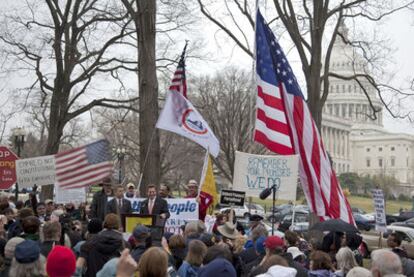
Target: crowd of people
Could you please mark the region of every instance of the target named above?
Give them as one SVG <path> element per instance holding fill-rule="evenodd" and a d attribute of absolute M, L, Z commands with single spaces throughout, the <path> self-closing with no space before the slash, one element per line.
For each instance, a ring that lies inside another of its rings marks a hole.
<path fill-rule="evenodd" d="M 37 276 L 62 277 L 78 276 L 159 277 L 188 277 L 201 276 L 225 277 L 242 276 L 315 277 L 414 276 L 414 262 L 408 258 L 407 253 L 401 246 L 401 238 L 396 234 L 389 235 L 387 242 L 389 249 L 381 249 L 371 252 L 369 264 L 365 263 L 359 250 L 362 240 L 358 234 L 346 234 L 339 232 L 331 232 L 317 237 L 305 239 L 302 235 L 289 230 L 282 236 L 270 235 L 260 216 L 256 215 L 251 216 L 248 229 L 240 225 L 231 209 L 215 215 L 215 224 L 210 229 L 202 220 L 189 222 L 182 226 L 182 234 L 164 233 L 160 240 L 154 239 L 151 228 L 137 224 L 130 235 L 126 236 L 121 220 L 122 214 L 131 212 L 131 204 L 126 198 L 136 197 L 135 186 L 113 186 L 109 179 L 102 182 L 102 190 L 95 194 L 90 205 L 57 204 L 51 199 L 39 203 L 35 193 L 31 194 L 29 200 L 25 202 L 15 200 L 14 196 L 0 195 L 0 276 L 32 277 Z M 158 188 L 150 184 L 147 188 L 147 197 L 139 211 L 145 214 L 154 214 L 165 219 L 170 216 L 165 198 L 172 197 L 168 186 L 164 185 Z M 197 183 L 193 180 L 189 182 L 187 197 L 197 197 Z"/>

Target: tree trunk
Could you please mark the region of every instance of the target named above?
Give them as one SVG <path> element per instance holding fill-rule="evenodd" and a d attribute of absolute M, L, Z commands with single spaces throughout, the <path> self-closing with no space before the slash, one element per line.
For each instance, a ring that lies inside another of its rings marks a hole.
<path fill-rule="evenodd" d="M 49 122 L 49 126 L 47 143 L 45 151 L 45 155 L 51 155 L 56 154 L 59 150 L 60 141 L 63 135 L 63 129 L 65 124 L 61 121 L 59 110 L 63 109 L 61 108 L 61 99 L 56 95 L 52 96 Z M 40 200 L 43 201 L 47 199 L 53 199 L 54 193 L 54 184 L 42 186 L 42 190 L 40 196 Z"/>
<path fill-rule="evenodd" d="M 139 133 L 140 155 L 140 170 L 143 175 L 140 190 L 141 195 L 145 195 L 146 191 L 147 184 L 154 184 L 158 185 L 160 178 L 160 151 L 159 132 L 155 129 L 155 125 L 158 118 L 158 86 L 156 72 L 155 41 L 156 29 L 155 25 L 156 21 L 156 0 L 146 1 L 137 0 L 137 17 L 135 18 L 138 35 L 138 44 L 139 96 L 139 108 L 140 112 L 139 117 Z"/>

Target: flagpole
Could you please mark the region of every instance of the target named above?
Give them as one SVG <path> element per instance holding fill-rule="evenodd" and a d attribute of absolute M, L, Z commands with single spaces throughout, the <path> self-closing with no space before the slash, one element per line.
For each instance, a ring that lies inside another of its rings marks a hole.
<path fill-rule="evenodd" d="M 200 178 L 199 186 L 198 190 L 198 194 L 196 195 L 199 195 L 201 191 L 202 184 L 203 184 L 207 173 L 208 167 L 209 149 L 210 148 L 207 148 L 203 166 Z"/>
<path fill-rule="evenodd" d="M 253 46 L 254 52 L 253 51 L 252 70 L 251 78 L 252 86 L 252 92 L 250 93 L 249 102 L 249 130 L 251 130 L 250 135 L 251 133 L 251 140 L 254 141 L 254 134 L 253 113 L 255 109 L 256 108 L 253 108 L 254 97 L 256 94 L 255 82 L 256 80 L 256 70 L 255 66 L 256 58 L 256 37 L 255 39 L 256 31 L 256 27 L 257 25 L 255 21 L 254 28 L 254 48 Z M 255 0 L 255 16 L 256 16 L 258 9 L 258 4 L 259 0 Z"/>

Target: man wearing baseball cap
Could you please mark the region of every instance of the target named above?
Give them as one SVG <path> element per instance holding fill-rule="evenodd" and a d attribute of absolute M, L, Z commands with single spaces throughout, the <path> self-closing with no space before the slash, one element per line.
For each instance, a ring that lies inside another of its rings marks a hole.
<path fill-rule="evenodd" d="M 128 183 L 127 188 L 127 190 L 125 194 L 125 198 L 134 198 L 135 196 L 135 185 L 132 183 Z"/>
<path fill-rule="evenodd" d="M 196 181 L 192 179 L 191 181 L 190 179 L 187 185 L 187 196 L 184 198 L 196 198 L 198 203 L 199 203 L 199 219 L 203 221 L 204 221 L 205 218 L 207 213 L 208 205 L 205 204 L 205 201 L 201 201 L 204 199 L 200 199 L 200 197 L 198 191 L 199 190 L 197 181 Z"/>
<path fill-rule="evenodd" d="M 289 266 L 297 270 L 297 277 L 307 277 L 308 275 L 306 269 L 301 265 L 293 260 L 292 254 L 285 252 L 285 244 L 283 239 L 277 236 L 268 236 L 264 242 L 265 251 L 266 253 L 263 259 L 265 260 L 269 258 L 273 255 L 278 255 L 284 258 L 287 262 Z M 261 266 L 257 266 L 252 272 L 252 276 L 256 276 L 256 275 L 265 273 L 266 271 Z"/>
<path fill-rule="evenodd" d="M 148 241 L 147 241 L 151 234 L 151 230 L 147 227 L 143 225 L 137 225 L 134 229 L 132 235 L 133 241 L 134 239 L 134 247 L 131 253 L 131 255 L 137 263 L 139 262 L 140 258 L 145 251 L 149 248 L 147 244 Z"/>

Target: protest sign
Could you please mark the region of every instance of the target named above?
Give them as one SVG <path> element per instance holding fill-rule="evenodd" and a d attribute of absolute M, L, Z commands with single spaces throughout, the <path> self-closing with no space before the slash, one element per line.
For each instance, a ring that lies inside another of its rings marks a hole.
<path fill-rule="evenodd" d="M 222 190 L 220 196 L 220 203 L 223 204 L 231 206 L 238 206 L 242 207 L 244 206 L 245 194 L 247 194 L 243 191 L 226 190 Z"/>
<path fill-rule="evenodd" d="M 375 213 L 375 219 L 376 223 L 375 224 L 375 230 L 379 232 L 383 232 L 383 233 L 387 231 L 386 226 L 385 204 L 383 191 L 380 189 L 373 189 L 372 191 L 374 203 Z"/>
<path fill-rule="evenodd" d="M 258 197 L 260 193 L 264 189 L 275 185 L 277 190 L 276 195 L 278 199 L 291 200 L 296 200 L 296 193 L 298 173 L 298 164 L 299 160 L 298 155 L 283 156 L 265 155 L 258 155 L 240 152 L 236 151 L 236 156 L 234 168 L 233 189 L 241 191 L 245 191 L 247 196 L 253 196 Z"/>
<path fill-rule="evenodd" d="M 55 194 L 56 192 L 55 199 L 56 203 L 60 204 L 73 203 L 80 203 L 85 202 L 86 197 L 86 193 L 85 188 L 81 188 L 63 189 L 58 186 L 55 186 Z"/>
<path fill-rule="evenodd" d="M 20 188 L 24 188 L 31 187 L 35 184 L 39 186 L 53 184 L 55 183 L 56 174 L 55 173 L 55 155 L 50 155 L 48 156 L 44 156 L 26 159 L 18 160 L 16 162 L 16 167 L 17 181 Z"/>
<path fill-rule="evenodd" d="M 2 146 L 0 146 L 0 189 L 9 189 L 15 182 L 16 184 L 16 173 L 15 162 L 18 158 L 9 148 Z"/>
<path fill-rule="evenodd" d="M 188 222 L 198 220 L 198 204 L 195 199 L 191 198 L 187 199 L 181 198 L 167 198 L 166 201 L 167 201 L 170 214 L 170 218 L 166 222 L 165 228 L 165 232 L 180 233 L 180 226 L 184 225 Z M 144 198 L 124 198 L 131 201 L 131 207 L 134 212 L 139 212 L 140 208 L 140 203 L 146 199 Z"/>

